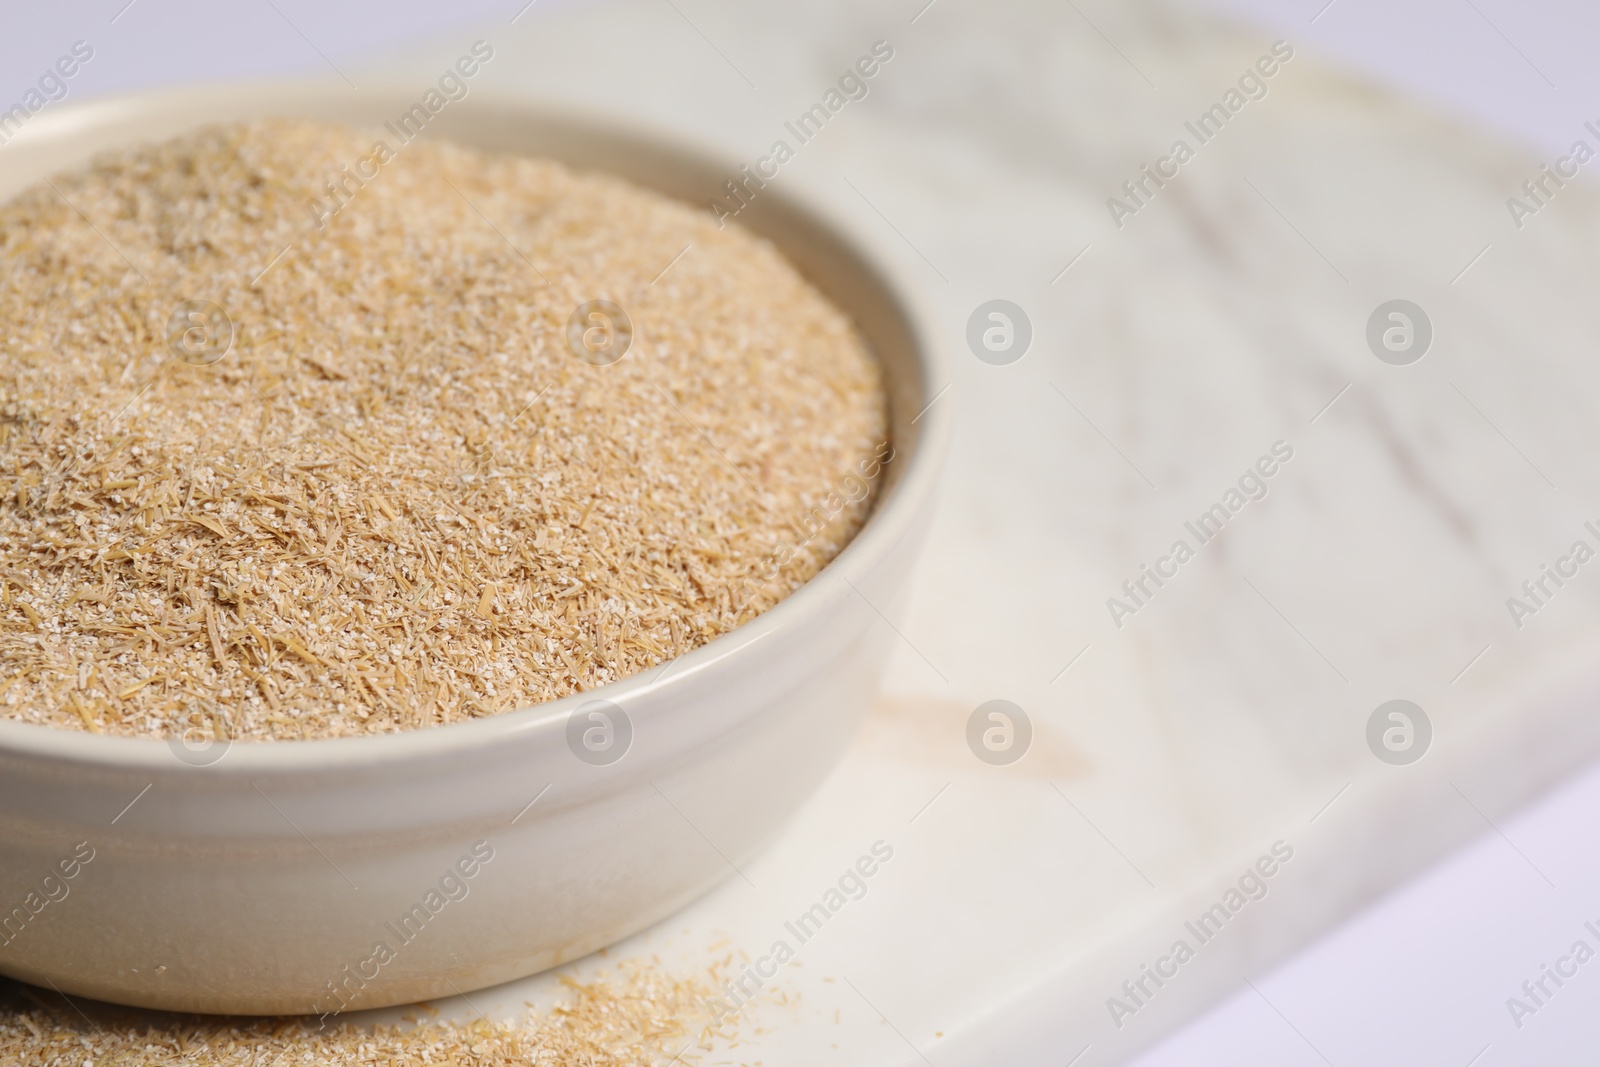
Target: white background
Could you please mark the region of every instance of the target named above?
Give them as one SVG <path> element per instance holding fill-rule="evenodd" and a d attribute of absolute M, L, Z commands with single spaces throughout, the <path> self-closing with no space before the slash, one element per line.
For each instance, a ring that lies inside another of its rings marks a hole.
<path fill-rule="evenodd" d="M 1340 1034 L 1342 1047 L 1368 1050 L 1367 1061 L 1467 1066 L 1467 1061 L 1443 1060 L 1420 1037 L 1470 1017 L 1473 1030 L 1502 1034 L 1471 1061 L 1480 1065 L 1593 1063 L 1600 1022 L 1600 959 L 1589 964 L 1519 1030 L 1512 1026 L 1505 1001 L 1580 936 L 1600 945 L 1581 925 L 1588 918 L 1600 926 L 1600 865 L 1592 832 L 1600 820 L 1599 768 L 1556 789 L 1549 797 L 1318 942 L 1139 1060 L 1141 1067 L 1223 1063 L 1280 1067 L 1329 1063 L 1317 1048 L 1319 1036 Z M 1203 0 L 1209 6 L 1255 22 L 1305 49 L 1345 63 L 1527 144 L 1550 160 L 1581 134 L 1585 119 L 1600 120 L 1600 74 L 1591 55 L 1600 36 L 1600 8 L 1575 0 Z M 316 73 L 356 65 L 464 23 L 517 13 L 525 0 L 455 0 L 449 5 L 411 0 L 329 6 L 302 0 L 248 0 L 223 6 L 192 0 L 96 0 L 92 4 L 12 6 L 0 44 L 0 100 L 16 99 L 75 39 L 89 40 L 97 54 L 70 83 L 73 100 L 134 88 L 281 73 Z M 523 17 L 533 19 L 564 0 L 539 0 Z"/>

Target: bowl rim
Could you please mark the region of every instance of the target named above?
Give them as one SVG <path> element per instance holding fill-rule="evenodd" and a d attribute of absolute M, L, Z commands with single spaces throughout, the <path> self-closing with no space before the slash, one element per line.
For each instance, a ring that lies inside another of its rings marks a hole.
<path fill-rule="evenodd" d="M 921 378 L 915 438 L 903 448 L 892 423 L 890 433 L 900 471 L 881 494 L 856 535 L 818 572 L 774 606 L 683 655 L 596 688 L 470 720 L 378 734 L 300 739 L 253 739 L 227 742 L 227 758 L 203 769 L 187 766 L 173 756 L 170 739 L 97 734 L 0 717 L 0 759 L 159 773 L 203 772 L 234 779 L 261 773 L 323 769 L 358 770 L 402 761 L 470 753 L 552 730 L 580 706 L 599 699 L 626 706 L 646 698 L 688 690 L 693 679 L 826 609 L 823 593 L 841 577 L 853 587 L 902 543 L 937 488 L 938 474 L 953 431 L 954 403 L 938 403 L 954 381 L 953 367 L 927 327 L 937 320 L 895 256 L 849 234 L 847 217 L 800 175 L 787 176 L 784 185 L 765 189 L 762 198 L 832 242 L 872 277 L 906 328 L 913 363 Z M 675 131 L 667 135 L 618 115 L 551 100 L 484 88 L 474 92 L 473 111 L 493 110 L 533 122 L 585 129 L 613 142 L 672 157 L 693 166 L 736 175 L 740 165 L 710 143 Z M 193 87 L 128 93 L 70 104 L 35 117 L 12 141 L 29 143 L 104 125 L 117 117 L 192 108 Z M 321 79 L 235 81 L 205 89 L 209 96 L 281 104 L 286 113 L 349 91 L 342 84 Z M 411 96 L 396 86 L 375 84 L 362 92 L 363 103 Z M 648 189 L 681 200 L 643 180 L 628 179 Z M 784 252 L 778 239 L 753 230 Z"/>

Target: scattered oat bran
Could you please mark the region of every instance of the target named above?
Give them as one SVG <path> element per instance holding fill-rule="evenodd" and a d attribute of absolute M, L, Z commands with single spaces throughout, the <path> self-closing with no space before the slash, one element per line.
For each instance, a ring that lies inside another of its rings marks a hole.
<path fill-rule="evenodd" d="M 668 977 L 652 968 L 636 964 L 610 977 L 582 983 L 567 979 L 568 1001 L 546 1012 L 530 1012 L 525 1022 L 509 1024 L 482 1019 L 460 1024 L 431 1022 L 413 1027 L 364 1028 L 344 1023 L 319 1030 L 315 1018 L 238 1018 L 180 1015 L 120 1008 L 77 1000 L 67 1002 L 57 994 L 0 978 L 0 1061 L 11 1067 L 286 1067 L 419 1067 L 424 1064 L 468 1067 L 656 1067 L 676 1055 L 686 1066 L 699 1062 L 712 1038 L 727 1033 L 712 1029 L 703 1005 L 711 990 L 704 981 Z"/>
<path fill-rule="evenodd" d="M 0 212 L 0 716 L 62 728 L 126 735 L 290 739 L 399 731 L 483 716 L 593 688 L 663 662 L 745 622 L 807 581 L 855 534 L 873 500 L 868 492 L 812 539 L 800 526 L 885 440 L 881 373 L 853 325 L 764 240 L 626 182 L 545 162 L 418 140 L 400 150 L 322 229 L 311 206 L 346 167 L 373 154 L 373 136 L 330 124 L 278 120 L 213 128 L 168 143 L 118 152 L 23 192 Z M 633 319 L 633 348 L 611 366 L 589 366 L 567 347 L 567 318 L 589 299 L 612 299 Z M 184 301 L 212 301 L 232 319 L 233 345 L 221 361 L 200 367 L 173 357 L 167 323 Z M 748 579 L 785 546 L 795 557 L 751 599 Z"/>

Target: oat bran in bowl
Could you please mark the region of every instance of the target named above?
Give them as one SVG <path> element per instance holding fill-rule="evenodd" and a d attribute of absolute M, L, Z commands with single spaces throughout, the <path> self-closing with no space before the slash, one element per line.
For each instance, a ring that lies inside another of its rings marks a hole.
<path fill-rule="evenodd" d="M 307 739 L 431 727 L 548 701 L 651 669 L 756 615 L 813 576 L 859 528 L 889 454 L 878 367 L 846 317 L 812 289 L 768 243 L 630 183 L 553 163 L 419 138 L 396 155 L 393 133 L 284 119 L 227 125 L 103 156 L 91 167 L 35 184 L 0 210 L 0 321 L 9 323 L 0 373 L 0 716 L 64 729 L 205 740 Z M 812 537 L 796 520 L 832 494 L 838 507 Z M 577 310 L 611 295 L 622 314 Z M 770 577 L 766 559 L 788 545 L 795 549 Z"/>
<path fill-rule="evenodd" d="M 470 99 L 382 164 L 344 130 L 274 116 L 374 129 L 411 106 L 403 95 L 261 88 L 128 99 L 44 115 L 10 146 L 3 196 L 22 192 L 26 218 L 49 215 L 60 243 L 14 236 L 17 201 L 0 210 L 13 259 L 59 283 L 6 310 L 10 342 L 0 401 L 12 499 L 0 513 L 0 547 L 9 558 L 0 659 L 10 679 L 0 723 L 0 972 L 98 998 L 154 1008 L 243 1013 L 332 1012 L 466 992 L 558 964 L 637 931 L 735 873 L 827 772 L 864 707 L 892 633 L 880 617 L 899 593 L 926 520 L 949 423 L 931 382 L 946 382 L 886 269 L 845 239 L 812 200 L 773 188 L 726 229 L 697 207 L 737 168 L 587 117 Z M 343 182 L 311 208 L 304 178 Z M 91 155 L 121 150 L 120 162 L 81 176 Z M 261 236 L 214 225 L 229 218 L 261 224 Z M 263 148 L 294 141 L 293 162 Z"/>

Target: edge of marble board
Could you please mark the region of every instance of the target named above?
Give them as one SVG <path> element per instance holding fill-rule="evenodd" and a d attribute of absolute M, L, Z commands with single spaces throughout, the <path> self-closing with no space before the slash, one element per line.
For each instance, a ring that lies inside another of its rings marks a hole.
<path fill-rule="evenodd" d="M 1484 822 L 1509 814 L 1545 793 L 1600 756 L 1600 672 L 1588 656 L 1573 654 L 1555 679 L 1482 699 L 1505 709 L 1469 727 L 1449 746 L 1436 734 L 1436 749 L 1411 767 L 1390 767 L 1373 761 L 1324 812 L 1308 810 L 1279 821 L 1279 831 L 1250 852 L 1239 852 L 1187 887 L 1153 919 L 1113 933 L 1030 983 L 1018 994 L 947 1028 L 935 1051 L 942 1064 L 1036 1064 L 1111 1067 L 1154 1045 L 1363 908 L 1492 828 Z M 1114 1026 L 1106 1000 L 1122 994 L 1122 984 L 1169 950 L 1177 937 L 1195 940 L 1183 926 L 1217 902 L 1254 861 L 1280 839 L 1292 845 L 1295 857 L 1268 880 L 1268 896 L 1247 905 L 1121 1027 Z M 908 1053 L 899 1063 L 922 1063 L 920 1056 Z"/>

